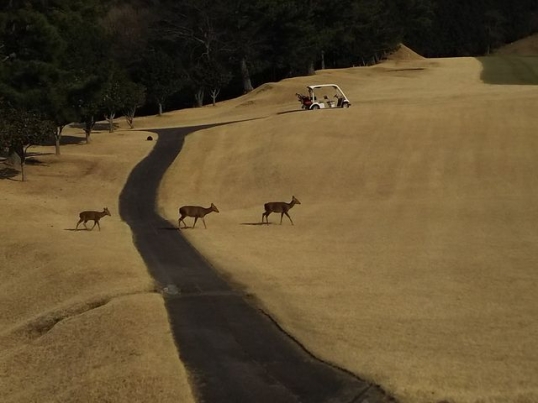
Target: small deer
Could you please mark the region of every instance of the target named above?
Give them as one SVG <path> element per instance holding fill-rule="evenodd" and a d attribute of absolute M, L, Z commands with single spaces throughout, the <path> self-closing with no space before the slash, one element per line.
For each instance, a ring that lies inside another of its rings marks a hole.
<path fill-rule="evenodd" d="M 292 220 L 288 212 L 295 204 L 302 204 L 295 196 L 292 196 L 292 200 L 290 203 L 282 202 L 269 202 L 264 204 L 265 211 L 262 215 L 262 225 L 264 222 L 264 217 L 267 224 L 269 224 L 268 220 L 268 216 L 272 213 L 281 213 L 280 226 L 282 223 L 284 213 L 289 219 L 292 225 L 294 225 Z"/>
<path fill-rule="evenodd" d="M 78 229 L 79 224 L 82 222 L 87 230 L 86 221 L 92 220 L 94 221 L 94 225 L 93 226 L 90 230 L 94 230 L 92 229 L 97 225 L 100 232 L 100 227 L 99 220 L 106 215 L 111 216 L 110 212 L 106 206 L 102 212 L 94 211 L 84 211 L 79 214 L 80 219 L 76 225 L 76 229 Z"/>
<path fill-rule="evenodd" d="M 210 207 L 206 208 L 199 206 L 183 206 L 179 208 L 180 217 L 178 221 L 178 226 L 181 230 L 181 221 L 186 226 L 183 228 L 188 228 L 184 220 L 185 217 L 194 217 L 194 221 L 193 230 L 199 217 L 203 222 L 205 228 L 207 228 L 204 217 L 209 213 L 214 212 L 219 213 L 218 209 L 212 202 Z"/>

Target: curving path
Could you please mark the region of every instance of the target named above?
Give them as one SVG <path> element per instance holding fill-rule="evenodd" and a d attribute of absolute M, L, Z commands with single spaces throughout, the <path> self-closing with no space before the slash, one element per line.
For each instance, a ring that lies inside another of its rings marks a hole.
<path fill-rule="evenodd" d="M 185 136 L 208 126 L 152 130 L 160 135 L 152 152 L 133 169 L 120 196 L 120 216 L 131 226 L 134 242 L 150 272 L 165 292 L 165 301 L 174 337 L 180 351 L 180 356 L 190 373 L 197 400 L 209 403 L 241 403 L 334 402 L 373 403 L 394 401 L 377 386 L 369 384 L 349 373 L 316 359 L 266 315 L 250 303 L 241 293 L 226 282 L 195 250 L 171 224 L 156 213 L 157 190 L 162 177 L 181 150 Z"/>

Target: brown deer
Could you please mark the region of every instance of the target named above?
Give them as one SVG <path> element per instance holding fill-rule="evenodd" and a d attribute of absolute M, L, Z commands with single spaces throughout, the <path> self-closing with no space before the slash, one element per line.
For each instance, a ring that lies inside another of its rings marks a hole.
<path fill-rule="evenodd" d="M 79 224 L 82 222 L 87 230 L 86 221 L 92 220 L 94 221 L 94 225 L 93 226 L 90 230 L 94 230 L 92 229 L 97 225 L 100 232 L 100 227 L 99 220 L 106 215 L 111 216 L 110 212 L 106 206 L 102 212 L 94 211 L 84 211 L 79 214 L 80 219 L 76 225 L 76 229 L 78 229 Z"/>
<path fill-rule="evenodd" d="M 188 228 L 184 220 L 185 217 L 194 217 L 194 221 L 193 230 L 199 217 L 203 222 L 205 228 L 207 228 L 204 217 L 209 213 L 214 212 L 219 213 L 218 209 L 212 202 L 210 207 L 206 208 L 199 206 L 183 206 L 179 208 L 180 217 L 178 221 L 178 226 L 181 230 L 181 221 L 186 226 L 183 228 Z"/>
<path fill-rule="evenodd" d="M 281 213 L 280 226 L 282 223 L 284 213 L 289 219 L 292 225 L 294 224 L 288 212 L 295 204 L 302 204 L 295 196 L 292 196 L 292 200 L 290 203 L 282 202 L 269 202 L 264 204 L 265 211 L 262 215 L 262 225 L 264 222 L 264 218 L 265 216 L 266 223 L 269 224 L 268 220 L 268 216 L 272 213 Z"/>

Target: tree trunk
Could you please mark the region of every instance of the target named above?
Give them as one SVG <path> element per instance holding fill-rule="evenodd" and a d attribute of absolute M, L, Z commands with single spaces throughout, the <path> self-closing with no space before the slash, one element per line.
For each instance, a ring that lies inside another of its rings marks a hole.
<path fill-rule="evenodd" d="M 162 102 L 158 102 L 158 116 L 162 116 L 163 112 L 163 106 Z"/>
<path fill-rule="evenodd" d="M 310 75 L 315 75 L 315 72 L 314 61 L 310 61 L 308 65 L 307 71 L 307 75 L 312 76 Z"/>
<path fill-rule="evenodd" d="M 134 112 L 130 111 L 128 111 L 125 115 L 126 120 L 131 130 L 132 129 L 134 128 L 133 120 L 134 122 Z"/>
<path fill-rule="evenodd" d="M 219 92 L 220 94 L 220 89 L 212 89 L 210 92 L 210 93 L 212 100 L 212 105 L 215 106 L 216 106 L 216 97 L 217 99 Z"/>
<path fill-rule="evenodd" d="M 26 174 L 24 169 L 25 167 L 26 152 L 27 150 L 28 149 L 23 146 L 18 146 L 13 148 L 14 152 L 19 156 L 20 162 L 20 166 L 22 178 L 22 182 L 26 181 Z"/>
<path fill-rule="evenodd" d="M 244 94 L 251 92 L 253 89 L 247 64 L 246 59 L 246 58 L 242 57 L 240 63 L 241 73 L 243 84 L 243 90 Z"/>
<path fill-rule="evenodd" d="M 107 118 L 109 125 L 109 133 L 113 133 L 114 131 L 114 122 L 115 112 L 107 116 Z"/>
<path fill-rule="evenodd" d="M 203 105 L 204 94 L 204 90 L 201 86 L 195 93 L 195 103 L 196 107 L 202 107 Z"/>
<path fill-rule="evenodd" d="M 134 119 L 138 107 L 136 106 L 134 106 L 128 110 L 126 114 L 126 118 L 130 128 L 133 129 L 134 129 Z"/>
<path fill-rule="evenodd" d="M 56 156 L 60 156 L 61 152 L 60 149 L 60 145 L 63 128 L 65 126 L 58 126 L 55 135 L 55 154 Z"/>
<path fill-rule="evenodd" d="M 85 122 L 85 126 L 84 130 L 86 137 L 86 144 L 89 144 L 90 142 L 90 137 L 95 121 L 93 116 L 90 116 Z"/>

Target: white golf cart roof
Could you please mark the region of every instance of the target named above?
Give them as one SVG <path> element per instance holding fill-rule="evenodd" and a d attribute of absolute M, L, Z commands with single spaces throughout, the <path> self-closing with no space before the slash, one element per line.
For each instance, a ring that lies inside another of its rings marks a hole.
<path fill-rule="evenodd" d="M 334 84 L 322 84 L 318 85 L 313 85 L 307 86 L 307 88 L 312 89 L 327 87 L 336 88 L 340 89 L 338 85 Z"/>
<path fill-rule="evenodd" d="M 307 89 L 312 92 L 316 89 L 329 88 L 331 88 L 336 90 L 339 92 L 347 99 L 346 95 L 344 93 L 341 89 L 337 84 L 319 84 L 317 85 L 311 85 L 307 86 Z"/>

